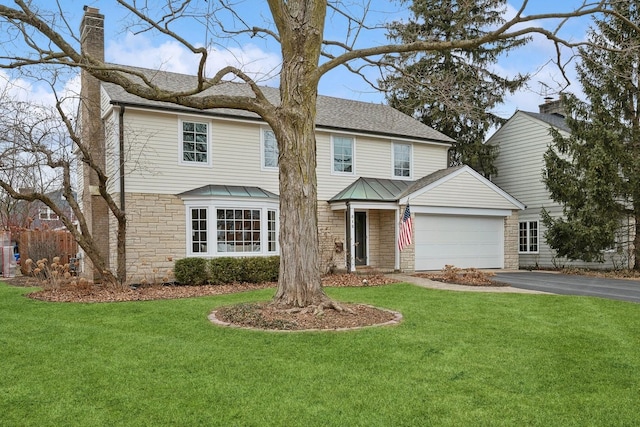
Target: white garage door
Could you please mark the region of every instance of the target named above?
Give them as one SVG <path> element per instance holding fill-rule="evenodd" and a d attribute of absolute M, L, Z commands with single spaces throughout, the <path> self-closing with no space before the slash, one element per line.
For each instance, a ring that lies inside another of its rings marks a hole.
<path fill-rule="evenodd" d="M 447 263 L 462 268 L 502 268 L 504 256 L 503 246 L 504 226 L 502 217 L 461 216 L 445 215 L 415 214 L 415 270 L 441 270 Z"/>

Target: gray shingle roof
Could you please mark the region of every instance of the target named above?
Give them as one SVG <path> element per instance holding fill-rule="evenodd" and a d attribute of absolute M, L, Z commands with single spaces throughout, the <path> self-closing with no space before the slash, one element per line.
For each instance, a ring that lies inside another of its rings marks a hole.
<path fill-rule="evenodd" d="M 538 113 L 522 111 L 522 113 L 542 121 L 550 125 L 559 129 L 568 132 L 572 132 L 567 125 L 564 116 L 557 114 L 552 114 Z"/>
<path fill-rule="evenodd" d="M 393 137 L 402 137 L 448 144 L 456 141 L 411 117 L 387 105 L 369 103 L 326 96 L 318 96 L 316 125 L 320 128 L 355 131 Z M 119 86 L 109 83 L 102 83 L 112 103 L 153 108 L 169 109 L 176 111 L 198 111 L 168 102 L 148 100 L 128 93 Z M 197 77 L 189 75 L 132 67 L 117 66 L 123 68 L 127 68 L 143 73 L 161 87 L 176 91 L 185 90 L 195 87 Z M 203 95 L 219 94 L 252 96 L 252 92 L 246 84 L 227 82 L 208 89 Z M 241 110 L 220 108 L 203 111 L 205 114 L 256 119 L 261 120 L 256 114 Z M 263 86 L 261 88 L 271 103 L 279 104 L 279 89 Z"/>

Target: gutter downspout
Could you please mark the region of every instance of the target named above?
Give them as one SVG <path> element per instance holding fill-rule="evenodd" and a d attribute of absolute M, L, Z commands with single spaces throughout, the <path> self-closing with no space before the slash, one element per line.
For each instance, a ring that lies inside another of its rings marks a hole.
<path fill-rule="evenodd" d="M 118 128 L 119 132 L 119 167 L 120 203 L 120 208 L 122 212 L 126 212 L 125 207 L 125 173 L 124 169 L 125 165 L 124 146 L 124 120 L 125 106 L 120 104 Z M 123 257 L 126 261 L 126 243 L 123 248 Z"/>
<path fill-rule="evenodd" d="M 120 190 L 120 209 L 125 212 L 125 186 L 124 163 L 124 128 L 123 130 L 124 120 L 125 106 L 120 105 L 119 116 L 119 162 L 120 174 L 119 178 Z"/>

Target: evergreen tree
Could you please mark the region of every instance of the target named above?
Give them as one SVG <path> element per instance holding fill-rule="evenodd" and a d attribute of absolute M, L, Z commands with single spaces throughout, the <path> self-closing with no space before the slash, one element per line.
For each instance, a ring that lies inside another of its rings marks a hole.
<path fill-rule="evenodd" d="M 545 155 L 546 170 L 543 178 L 553 200 L 563 205 L 563 218 L 554 218 L 544 211 L 543 221 L 547 228 L 545 238 L 558 255 L 574 260 L 603 261 L 603 251 L 616 245 L 616 234 L 627 235 L 626 224 L 635 224 L 634 255 L 634 269 L 640 269 L 640 132 L 640 89 L 639 85 L 640 49 L 638 45 L 640 38 L 638 31 L 618 18 L 594 19 L 595 26 L 590 30 L 589 41 L 593 44 L 580 49 L 581 63 L 577 66 L 578 76 L 588 102 L 581 101 L 570 93 L 563 97 L 567 114 L 566 122 L 572 133 L 565 138 L 556 130 L 552 130 L 554 142 Z M 620 0 L 611 4 L 624 17 L 637 25 L 640 17 L 636 1 Z M 596 47 L 605 45 L 608 49 Z"/>
<path fill-rule="evenodd" d="M 381 83 L 387 94 L 387 99 L 391 106 L 420 120 L 428 125 L 458 141 L 450 153 L 450 165 L 467 164 L 487 176 L 496 173 L 493 161 L 496 155 L 495 148 L 483 144 L 487 133 L 492 127 L 501 125 L 504 120 L 491 113 L 492 109 L 504 100 L 504 96 L 521 88 L 529 77 L 524 74 L 510 79 L 499 75 L 491 69 L 501 55 L 528 42 L 526 38 L 499 40 L 471 49 L 441 50 L 404 54 L 385 58 L 392 66 L 392 70 Z M 397 42 L 460 40 L 479 37 L 503 23 L 502 13 L 507 0 L 413 0 L 410 9 L 413 17 L 407 22 L 394 22 L 389 27 L 389 38 Z"/>

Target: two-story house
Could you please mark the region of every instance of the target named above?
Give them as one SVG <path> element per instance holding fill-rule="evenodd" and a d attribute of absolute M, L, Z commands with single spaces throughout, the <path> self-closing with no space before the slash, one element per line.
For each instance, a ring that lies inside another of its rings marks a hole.
<path fill-rule="evenodd" d="M 316 129 L 319 233 L 324 267 L 353 270 L 362 265 L 383 270 L 435 270 L 449 263 L 460 267 L 517 268 L 517 237 L 518 213 L 525 205 L 465 165 L 447 169 L 447 152 L 454 140 L 388 106 L 322 96 L 318 98 Z M 127 270 L 133 281 L 150 268 L 171 268 L 173 260 L 184 257 L 261 256 L 279 254 L 278 148 L 272 131 L 260 117 L 250 112 L 226 109 L 200 111 L 165 102 L 151 101 L 129 94 L 118 86 L 83 77 L 85 100 L 82 115 L 83 131 L 101 129 L 92 139 L 104 157 L 111 190 L 127 212 Z M 103 233 L 112 264 L 115 260 L 115 225 L 93 196 L 91 177 L 87 172 L 79 177 L 80 198 L 96 233 Z M 86 8 L 82 34 L 87 50 L 101 45 L 102 17 L 95 8 Z M 138 68 L 158 85 L 175 90 L 195 85 L 194 76 Z M 397 243 L 401 216 L 408 202 L 414 219 L 413 244 L 400 252 Z M 217 93 L 250 94 L 244 83 L 227 83 L 208 89 Z M 263 86 L 264 93 L 274 104 L 278 102 L 279 90 Z"/>
<path fill-rule="evenodd" d="M 544 154 L 554 142 L 550 132 L 551 127 L 557 129 L 563 137 L 568 137 L 571 132 L 565 121 L 565 113 L 560 100 L 547 99 L 539 108 L 539 112 L 516 111 L 500 129 L 490 137 L 487 143 L 498 147 L 498 156 L 495 163 L 498 173 L 491 181 L 526 205 L 526 209 L 520 212 L 518 228 L 519 241 L 518 248 L 520 268 L 555 268 L 568 266 L 590 268 L 628 267 L 629 258 L 628 244 L 633 240 L 628 236 L 620 236 L 618 249 L 605 252 L 605 263 L 590 263 L 579 261 L 573 261 L 557 256 L 555 252 L 547 243 L 544 237 L 545 227 L 541 220 L 541 214 L 543 207 L 553 218 L 562 216 L 562 206 L 551 199 L 543 180 L 543 174 L 545 169 Z"/>

